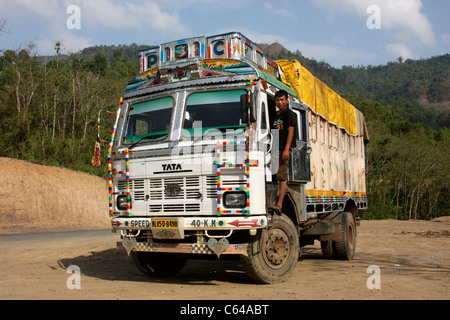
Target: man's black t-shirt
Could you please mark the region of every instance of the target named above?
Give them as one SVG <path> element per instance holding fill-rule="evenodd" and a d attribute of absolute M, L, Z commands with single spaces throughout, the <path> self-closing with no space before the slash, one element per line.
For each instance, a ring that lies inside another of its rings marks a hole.
<path fill-rule="evenodd" d="M 286 144 L 288 135 L 288 131 L 289 127 L 296 127 L 296 117 L 295 113 L 291 111 L 287 106 L 280 114 L 277 114 L 272 124 L 272 129 L 276 129 L 279 130 L 279 147 L 280 151 L 284 151 Z M 296 140 L 295 135 L 292 141 L 291 148 L 296 147 Z"/>

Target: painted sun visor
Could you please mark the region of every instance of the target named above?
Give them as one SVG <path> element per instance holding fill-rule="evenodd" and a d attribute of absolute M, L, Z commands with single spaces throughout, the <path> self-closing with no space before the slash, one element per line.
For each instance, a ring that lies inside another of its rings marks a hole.
<path fill-rule="evenodd" d="M 160 44 L 160 63 L 161 67 L 172 64 L 174 62 L 180 62 L 186 60 L 186 61 L 194 59 L 203 59 L 205 56 L 205 37 L 196 37 L 192 38 L 186 39 Z"/>
<path fill-rule="evenodd" d="M 237 32 L 235 33 L 231 33 L 213 36 L 207 38 L 207 59 L 227 59 L 246 60 L 255 64 L 264 69 L 267 69 L 267 62 L 263 50 L 253 42 L 241 34 Z"/>
<path fill-rule="evenodd" d="M 157 47 L 148 48 L 140 52 L 140 74 L 134 77 L 128 84 L 125 90 L 126 94 L 132 91 L 142 90 L 177 82 L 182 82 L 204 78 L 214 77 L 235 76 L 247 74 L 256 74 L 258 69 L 278 78 L 279 74 L 278 65 L 266 57 L 262 49 L 256 44 L 241 34 L 236 32 L 224 34 L 208 37 L 203 36 L 164 43 Z"/>
<path fill-rule="evenodd" d="M 159 68 L 159 62 L 160 52 L 159 47 L 153 47 L 148 49 L 140 51 L 140 60 L 141 72 L 144 72 L 148 70 L 154 70 Z"/>

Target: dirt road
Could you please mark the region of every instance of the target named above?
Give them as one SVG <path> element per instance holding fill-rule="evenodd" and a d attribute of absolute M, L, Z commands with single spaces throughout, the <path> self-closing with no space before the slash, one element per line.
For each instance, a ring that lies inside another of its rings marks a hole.
<path fill-rule="evenodd" d="M 200 300 L 276 300 L 343 299 L 450 299 L 450 219 L 442 218 L 437 221 L 362 221 L 358 231 L 356 259 L 352 261 L 335 261 L 322 258 L 319 245 L 304 248 L 304 255 L 298 262 L 295 272 L 287 282 L 273 285 L 260 285 L 252 283 L 241 270 L 238 261 L 190 261 L 178 276 L 161 280 L 150 279 L 139 272 L 125 253 L 115 250 L 115 244 L 119 237 L 108 230 L 81 232 L 58 233 L 41 235 L 0 235 L 0 299 L 103 299 Z M 73 265 L 78 266 L 81 272 L 80 289 L 68 289 L 67 281 L 71 275 L 66 270 Z M 369 277 L 377 275 L 368 272 L 368 266 L 377 265 L 380 271 L 380 282 L 369 280 L 370 285 L 380 284 L 380 289 L 370 290 L 367 285 Z"/>

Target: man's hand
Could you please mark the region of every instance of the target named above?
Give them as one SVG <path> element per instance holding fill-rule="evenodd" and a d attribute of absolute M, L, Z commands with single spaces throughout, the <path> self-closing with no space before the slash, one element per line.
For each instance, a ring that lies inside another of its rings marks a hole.
<path fill-rule="evenodd" d="M 288 149 L 286 150 L 284 150 L 282 154 L 282 160 L 284 161 L 288 161 L 290 157 L 290 150 Z"/>

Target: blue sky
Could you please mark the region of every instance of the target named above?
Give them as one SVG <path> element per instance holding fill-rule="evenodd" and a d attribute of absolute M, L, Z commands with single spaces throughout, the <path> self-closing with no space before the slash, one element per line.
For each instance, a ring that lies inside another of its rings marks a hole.
<path fill-rule="evenodd" d="M 445 0 L 235 0 L 78 0 L 0 0 L 0 19 L 6 19 L 7 24 L 0 36 L 0 50 L 24 48 L 33 42 L 35 53 L 42 55 L 54 54 L 55 41 L 63 40 L 63 53 L 76 52 L 88 46 L 129 44 L 133 43 L 153 45 L 189 37 L 218 34 L 233 31 L 239 31 L 256 42 L 270 43 L 277 42 L 292 51 L 299 50 L 304 56 L 326 62 L 338 68 L 344 65 L 379 65 L 395 60 L 400 56 L 413 59 L 426 58 L 450 52 L 450 25 L 448 17 L 450 12 L 450 1 Z M 80 16 L 72 16 L 75 12 L 67 9 L 74 5 L 80 9 Z M 67 20 L 74 26 L 74 22 L 80 22 L 80 28 L 68 29 Z M 368 22 L 377 28 L 368 28 Z"/>

